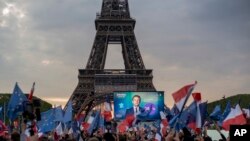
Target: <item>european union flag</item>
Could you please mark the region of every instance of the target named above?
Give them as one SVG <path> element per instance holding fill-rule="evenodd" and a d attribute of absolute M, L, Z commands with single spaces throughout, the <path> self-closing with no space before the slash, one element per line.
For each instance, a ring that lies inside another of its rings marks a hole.
<path fill-rule="evenodd" d="M 207 102 L 202 102 L 204 103 L 199 104 L 199 106 L 201 117 L 201 125 L 204 125 L 205 121 L 205 120 L 208 116 L 207 107 Z"/>
<path fill-rule="evenodd" d="M 178 114 L 172 118 L 169 122 L 170 127 L 175 128 L 176 131 L 178 131 L 183 128 L 187 126 L 187 124 L 189 121 L 191 117 L 196 117 L 197 110 L 197 106 L 195 101 L 191 103 L 183 112 Z"/>
<path fill-rule="evenodd" d="M 231 111 L 231 105 L 230 101 L 227 101 L 227 104 L 225 109 L 222 115 L 220 120 L 219 121 L 219 126 L 222 126 L 222 121 L 223 123 L 224 119 L 226 119 L 226 118 Z"/>
<path fill-rule="evenodd" d="M 210 115 L 210 118 L 216 121 L 220 120 L 221 116 L 222 116 L 221 112 L 221 108 L 220 105 L 217 105 L 214 109 Z"/>
<path fill-rule="evenodd" d="M 17 83 L 16 83 L 14 88 L 13 93 L 11 96 L 10 100 L 8 104 L 7 115 L 8 116 L 11 121 L 12 119 L 12 121 L 18 117 L 18 113 L 22 112 L 24 111 L 23 104 L 26 101 L 28 101 L 27 97 L 24 95 L 22 91 L 19 87 Z"/>
<path fill-rule="evenodd" d="M 37 125 L 38 125 L 39 129 L 39 131 L 44 133 L 47 132 L 54 130 L 56 125 L 55 126 L 55 122 L 54 109 L 51 109 L 45 112 L 41 113 L 41 121 L 39 121 Z"/>
<path fill-rule="evenodd" d="M 62 123 L 63 119 L 63 114 L 62 107 L 60 106 L 58 106 L 54 108 L 55 120 L 56 121 L 61 121 Z"/>
<path fill-rule="evenodd" d="M 170 127 L 176 129 L 174 130 L 178 131 L 184 127 L 186 127 L 186 121 L 181 121 L 178 113 L 177 115 L 172 118 L 169 122 Z"/>
<path fill-rule="evenodd" d="M 66 109 L 64 114 L 63 121 L 65 123 L 71 121 L 72 121 L 72 112 L 73 110 L 72 105 L 72 101 L 69 101 L 66 106 Z"/>
<path fill-rule="evenodd" d="M 222 120 L 223 120 L 227 117 L 231 110 L 231 105 L 230 101 L 228 101 L 225 109 L 222 115 Z"/>
<path fill-rule="evenodd" d="M 174 104 L 171 110 L 170 111 L 173 116 L 178 115 L 180 111 L 179 110 L 175 104 Z"/>
<path fill-rule="evenodd" d="M 77 135 L 78 131 L 80 134 L 80 130 L 79 126 L 80 128 L 80 124 L 77 120 L 73 120 L 71 123 L 71 126 L 74 134 L 75 132 Z"/>

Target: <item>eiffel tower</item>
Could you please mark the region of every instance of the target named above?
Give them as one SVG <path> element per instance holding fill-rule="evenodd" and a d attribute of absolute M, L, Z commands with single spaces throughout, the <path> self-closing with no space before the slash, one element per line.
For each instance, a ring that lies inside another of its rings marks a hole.
<path fill-rule="evenodd" d="M 143 62 L 138 46 L 134 32 L 135 23 L 136 23 L 135 19 L 131 18 L 129 9 L 128 0 L 103 0 L 102 5 L 101 13 L 97 13 L 95 22 L 96 34 L 95 38 L 89 58 L 85 69 L 79 69 L 79 73 L 78 77 L 79 81 L 78 84 L 70 98 L 73 103 L 73 112 L 80 114 L 83 110 L 87 114 L 90 110 L 101 103 L 105 102 L 105 97 L 113 97 L 113 92 L 116 91 L 156 91 L 156 90 L 152 82 L 153 77 L 152 70 L 146 69 Z M 125 69 L 104 69 L 107 52 L 108 44 L 120 44 L 122 48 L 122 53 L 124 61 Z"/>

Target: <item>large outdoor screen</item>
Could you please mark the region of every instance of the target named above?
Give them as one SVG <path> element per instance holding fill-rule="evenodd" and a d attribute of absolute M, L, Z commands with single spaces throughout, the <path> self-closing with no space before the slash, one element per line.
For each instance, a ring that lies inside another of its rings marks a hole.
<path fill-rule="evenodd" d="M 164 110 L 164 92 L 160 91 L 156 92 L 114 92 L 114 117 L 116 120 L 120 120 L 125 119 L 125 117 L 129 114 L 142 116 L 144 120 L 153 120 L 160 119 L 160 115 L 159 112 Z M 138 111 L 135 109 L 135 107 L 139 107 Z M 138 115 L 137 113 L 137 112 L 139 111 Z"/>

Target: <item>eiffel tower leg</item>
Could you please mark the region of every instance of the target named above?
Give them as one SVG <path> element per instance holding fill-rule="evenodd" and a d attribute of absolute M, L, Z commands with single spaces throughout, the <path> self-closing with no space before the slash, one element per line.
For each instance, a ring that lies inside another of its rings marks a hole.
<path fill-rule="evenodd" d="M 108 36 L 106 35 L 99 35 L 99 33 L 97 32 L 94 43 L 92 49 L 91 53 L 90 54 L 86 68 L 87 69 L 104 69 L 106 57 L 108 42 Z"/>
<path fill-rule="evenodd" d="M 123 32 L 122 43 L 123 55 L 125 63 L 126 69 L 145 69 L 144 63 L 143 63 L 142 59 L 137 43 L 136 38 L 134 34 L 132 25 L 130 26 L 123 26 Z"/>

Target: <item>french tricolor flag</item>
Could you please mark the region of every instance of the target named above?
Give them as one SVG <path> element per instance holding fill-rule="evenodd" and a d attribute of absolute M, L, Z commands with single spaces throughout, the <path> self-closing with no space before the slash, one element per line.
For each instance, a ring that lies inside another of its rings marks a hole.
<path fill-rule="evenodd" d="M 201 102 L 201 93 L 197 92 L 193 93 L 192 92 L 192 96 L 195 102 L 196 101 L 199 105 Z"/>
<path fill-rule="evenodd" d="M 235 108 L 231 110 L 229 114 L 225 119 L 222 124 L 222 126 L 225 130 L 229 130 L 230 129 L 230 125 L 241 125 L 246 124 L 246 118 L 245 118 L 243 113 L 238 103 Z"/>
<path fill-rule="evenodd" d="M 207 102 L 205 102 L 201 103 L 201 94 L 199 93 L 193 93 L 192 95 L 194 99 L 195 108 L 191 113 L 188 118 L 188 124 L 187 122 L 188 127 L 192 129 L 198 133 L 199 134 L 204 123 L 205 117 L 206 117 L 207 109 Z"/>
<path fill-rule="evenodd" d="M 132 126 L 134 121 L 136 121 L 136 119 L 134 115 L 132 113 L 131 115 L 127 115 L 125 119 L 126 120 L 124 120 L 119 124 L 121 125 L 118 125 L 119 132 L 123 133 L 127 131 L 129 127 L 131 127 Z"/>
<path fill-rule="evenodd" d="M 110 102 L 106 101 L 108 102 L 104 102 L 104 112 L 103 113 L 105 121 L 111 121 L 112 120 L 112 116 L 111 109 L 112 111 Z"/>
<path fill-rule="evenodd" d="M 194 84 L 187 85 L 183 87 L 174 93 L 172 95 L 174 99 L 176 105 L 180 112 L 182 109 L 182 107 L 183 109 L 185 105 L 195 86 L 197 83 L 197 82 L 196 80 Z"/>
<path fill-rule="evenodd" d="M 242 108 L 244 109 L 242 109 L 244 114 L 245 114 L 247 118 L 250 118 L 250 109 Z"/>
<path fill-rule="evenodd" d="M 94 120 L 94 116 L 91 115 L 88 119 L 88 121 L 86 122 L 82 122 L 80 129 L 83 130 L 88 130 L 90 126 L 93 122 Z"/>
<path fill-rule="evenodd" d="M 201 101 L 201 93 L 192 93 L 192 95 L 194 99 L 194 101 L 196 101 L 197 106 L 196 121 L 196 128 L 201 128 L 202 126 L 202 119 L 200 107 Z"/>
<path fill-rule="evenodd" d="M 123 133 L 127 131 L 129 127 L 125 121 L 122 121 L 124 122 L 120 122 L 122 123 L 118 125 L 118 129 L 120 133 Z"/>
<path fill-rule="evenodd" d="M 161 111 L 160 110 L 161 121 L 161 125 L 160 123 L 161 130 L 160 131 L 162 136 L 164 137 L 166 134 L 168 123 L 168 121 L 165 114 Z"/>

